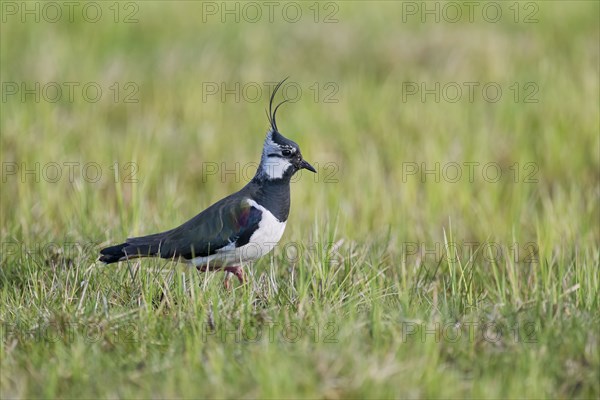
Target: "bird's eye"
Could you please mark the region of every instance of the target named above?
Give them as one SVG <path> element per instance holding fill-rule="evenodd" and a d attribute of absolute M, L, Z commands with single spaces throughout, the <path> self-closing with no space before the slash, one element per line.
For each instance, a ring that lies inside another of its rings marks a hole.
<path fill-rule="evenodd" d="M 282 150 L 282 154 L 283 156 L 288 157 L 292 155 L 292 151 L 287 149 L 283 149 L 285 150 Z"/>

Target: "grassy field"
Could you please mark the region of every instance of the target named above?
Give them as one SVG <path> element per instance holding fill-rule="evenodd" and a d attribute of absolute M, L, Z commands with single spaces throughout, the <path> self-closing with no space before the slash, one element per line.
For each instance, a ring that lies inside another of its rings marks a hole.
<path fill-rule="evenodd" d="M 271 3 L 203 2 L 3 2 L 1 6 L 1 124 L 0 393 L 1 398 L 154 398 L 158 397 L 325 398 L 598 398 L 600 394 L 600 281 L 599 2 L 379 2 Z M 267 126 L 265 108 L 274 83 L 288 76 L 283 94 L 292 100 L 277 115 L 281 132 L 299 143 L 306 159 L 318 168 L 318 175 L 300 174 L 292 186 L 292 207 L 285 235 L 272 254 L 247 267 L 249 282 L 226 292 L 222 273 L 201 274 L 182 265 L 156 259 L 105 266 L 96 261 L 100 248 L 132 236 L 174 228 L 217 200 L 242 187 L 255 171 Z"/>

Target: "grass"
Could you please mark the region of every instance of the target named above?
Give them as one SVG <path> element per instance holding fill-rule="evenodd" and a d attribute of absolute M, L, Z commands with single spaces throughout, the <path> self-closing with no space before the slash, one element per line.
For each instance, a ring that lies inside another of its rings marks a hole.
<path fill-rule="evenodd" d="M 111 3 L 100 3 L 105 18 L 91 24 L 80 15 L 54 23 L 6 14 L 1 28 L 2 152 L 0 303 L 0 394 L 2 398 L 106 397 L 385 398 L 474 397 L 497 398 L 599 398 L 600 188 L 598 2 L 558 2 L 518 3 L 521 14 L 517 24 L 508 3 L 502 3 L 503 19 L 492 24 L 476 13 L 474 22 L 422 21 L 407 12 L 406 3 L 382 2 L 375 8 L 360 2 L 322 3 L 316 24 L 311 3 L 300 3 L 304 18 L 292 24 L 276 13 L 274 23 L 225 20 L 205 13 L 200 2 L 177 2 L 166 8 L 159 2 L 122 3 L 116 24 Z M 249 282 L 228 292 L 222 286 L 222 274 L 201 274 L 163 259 L 104 266 L 96 262 L 99 248 L 131 236 L 172 228 L 245 183 L 258 160 L 267 122 L 264 114 L 270 83 L 289 75 L 303 95 L 280 110 L 278 123 L 283 133 L 299 143 L 307 160 L 319 167 L 315 178 L 304 173 L 292 186 L 292 208 L 285 236 L 271 255 L 248 267 Z M 52 83 L 77 82 L 72 100 L 65 92 L 54 102 Z M 102 89 L 101 99 L 92 103 L 79 89 L 90 82 Z M 466 92 L 454 103 L 451 89 L 478 82 L 471 102 Z M 498 102 L 487 101 L 480 89 L 490 83 L 503 90 Z M 238 98 L 223 93 L 221 84 L 240 87 Z M 533 10 L 538 22 L 524 23 L 522 17 Z M 323 23 L 325 16 L 335 10 L 335 23 Z M 121 22 L 133 10 L 138 22 Z M 433 92 L 422 100 L 422 84 Z M 23 95 L 21 82 L 35 93 Z M 412 83 L 421 91 L 409 96 Z M 257 101 L 251 89 L 261 88 Z"/>

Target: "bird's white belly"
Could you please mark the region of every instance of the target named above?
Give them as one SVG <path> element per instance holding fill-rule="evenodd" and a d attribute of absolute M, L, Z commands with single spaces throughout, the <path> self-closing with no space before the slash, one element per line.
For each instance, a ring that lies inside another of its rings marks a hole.
<path fill-rule="evenodd" d="M 252 235 L 249 240 L 249 243 L 236 249 L 236 255 L 244 261 L 253 261 L 269 253 L 277 244 L 281 238 L 285 230 L 286 222 L 281 222 L 274 217 L 268 210 L 254 202 L 252 202 L 254 207 L 258 208 L 263 212 L 261 221 L 257 230 Z"/>
<path fill-rule="evenodd" d="M 252 200 L 248 200 L 250 205 L 262 211 L 262 218 L 257 229 L 251 236 L 248 243 L 240 247 L 236 247 L 234 243 L 222 248 L 215 254 L 209 256 L 192 258 L 189 262 L 196 266 L 208 266 L 210 269 L 212 264 L 216 267 L 239 264 L 245 262 L 251 262 L 256 260 L 269 253 L 277 244 L 281 238 L 285 230 L 286 222 L 279 221 L 272 213 L 262 206 Z"/>

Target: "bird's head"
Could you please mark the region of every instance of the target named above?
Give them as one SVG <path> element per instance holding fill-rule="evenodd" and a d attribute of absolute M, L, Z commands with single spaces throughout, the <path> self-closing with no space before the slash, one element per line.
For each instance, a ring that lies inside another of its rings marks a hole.
<path fill-rule="evenodd" d="M 288 179 L 301 169 L 306 169 L 316 174 L 316 171 L 308 162 L 303 159 L 300 148 L 297 143 L 283 136 L 279 131 L 276 122 L 276 113 L 279 107 L 288 100 L 285 100 L 273 108 L 273 103 L 275 95 L 285 80 L 277 84 L 271 96 L 269 105 L 268 116 L 270 127 L 264 143 L 261 161 L 257 173 L 257 177 L 270 180 L 279 179 Z"/>

